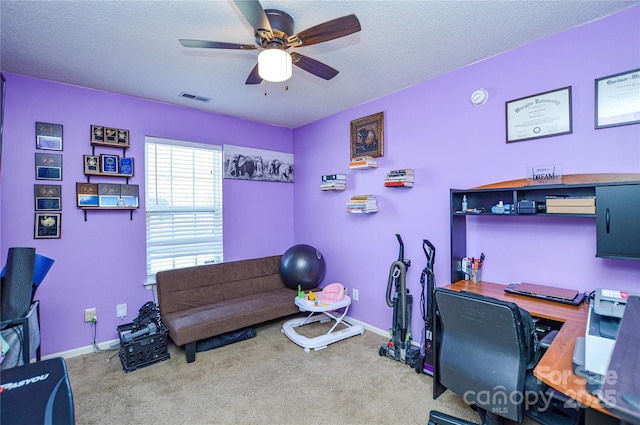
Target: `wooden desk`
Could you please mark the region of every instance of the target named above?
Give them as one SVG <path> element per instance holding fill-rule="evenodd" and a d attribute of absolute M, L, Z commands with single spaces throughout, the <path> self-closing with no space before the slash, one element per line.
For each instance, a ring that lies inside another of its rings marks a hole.
<path fill-rule="evenodd" d="M 576 337 L 585 335 L 588 312 L 588 305 L 585 301 L 578 306 L 574 306 L 504 292 L 505 285 L 487 282 L 474 282 L 468 281 L 459 281 L 446 286 L 445 288 L 458 291 L 468 291 L 515 303 L 530 312 L 535 317 L 543 318 L 563 323 L 553 342 L 539 362 L 534 371 L 534 376 L 551 387 L 587 406 L 609 415 L 612 414 L 601 406 L 598 397 L 591 395 L 586 388 L 586 379 L 573 374 L 572 360 Z"/>

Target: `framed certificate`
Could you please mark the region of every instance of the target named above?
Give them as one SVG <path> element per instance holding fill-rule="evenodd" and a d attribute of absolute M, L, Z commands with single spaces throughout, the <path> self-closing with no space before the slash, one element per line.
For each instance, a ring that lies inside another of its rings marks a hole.
<path fill-rule="evenodd" d="M 100 169 L 101 173 L 115 174 L 119 174 L 119 156 L 114 155 L 100 154 Z"/>
<path fill-rule="evenodd" d="M 629 71 L 600 78 L 595 80 L 595 128 L 598 129 L 610 127 L 640 123 L 640 69 Z"/>
<path fill-rule="evenodd" d="M 34 184 L 34 191 L 35 211 L 61 211 L 61 185 L 54 185 Z"/>
<path fill-rule="evenodd" d="M 100 174 L 100 157 L 92 155 L 83 155 L 84 161 L 84 175 L 91 174 Z"/>
<path fill-rule="evenodd" d="M 572 133 L 572 121 L 571 86 L 506 102 L 506 143 L 535 139 Z"/>
<path fill-rule="evenodd" d="M 55 124 L 40 122 L 36 122 L 36 149 L 55 150 L 59 151 L 63 150 L 63 126 L 59 124 Z"/>
<path fill-rule="evenodd" d="M 130 177 L 133 176 L 134 172 L 134 162 L 133 158 L 128 158 L 124 157 L 126 158 L 120 158 L 119 167 L 119 171 L 121 175 Z"/>
<path fill-rule="evenodd" d="M 57 154 L 35 153 L 36 180 L 62 180 L 62 154 Z"/>
<path fill-rule="evenodd" d="M 61 221 L 61 213 L 35 213 L 35 222 L 34 239 L 60 239 Z"/>

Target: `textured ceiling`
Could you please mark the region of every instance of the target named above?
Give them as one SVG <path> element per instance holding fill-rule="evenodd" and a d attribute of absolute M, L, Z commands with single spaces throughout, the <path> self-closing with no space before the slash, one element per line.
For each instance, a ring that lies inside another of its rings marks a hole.
<path fill-rule="evenodd" d="M 640 1 L 522 1 L 286 1 L 262 0 L 263 8 L 284 10 L 294 18 L 296 32 L 354 12 L 360 20 L 362 31 L 339 39 L 295 49 L 300 53 L 338 69 L 340 73 L 328 82 L 295 67 L 286 91 L 283 83 L 243 84 L 257 61 L 258 51 L 223 50 L 183 48 L 177 40 L 183 38 L 254 44 L 253 30 L 232 1 L 2 1 L 0 5 L 1 52 L 0 67 L 3 71 L 169 103 L 291 128 L 300 126 L 553 34 L 603 17 L 640 3 Z M 205 103 L 180 97 L 183 92 L 212 99 Z"/>

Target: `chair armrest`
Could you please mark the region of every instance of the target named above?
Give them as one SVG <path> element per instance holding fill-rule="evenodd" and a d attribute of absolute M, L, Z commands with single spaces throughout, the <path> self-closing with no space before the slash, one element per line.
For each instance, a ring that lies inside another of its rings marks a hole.
<path fill-rule="evenodd" d="M 542 338 L 539 343 L 539 346 L 544 349 L 548 349 L 558 333 L 558 331 L 556 330 L 552 330 L 554 331 L 551 331 Z"/>

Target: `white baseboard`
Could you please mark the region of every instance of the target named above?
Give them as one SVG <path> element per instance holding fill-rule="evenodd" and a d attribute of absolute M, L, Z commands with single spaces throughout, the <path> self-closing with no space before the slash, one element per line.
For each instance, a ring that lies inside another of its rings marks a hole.
<path fill-rule="evenodd" d="M 95 353 L 93 345 L 89 345 L 87 346 L 81 347 L 74 349 L 47 355 L 42 357 L 42 359 L 57 358 L 55 357 L 70 358 L 86 354 Z M 351 322 L 362 325 L 365 329 L 381 336 L 389 338 L 390 334 L 389 330 L 384 330 L 353 318 L 347 316 L 346 319 Z M 117 338 L 112 340 L 98 343 L 98 347 L 102 350 L 106 351 L 113 350 L 112 345 L 115 344 L 117 348 L 120 342 Z M 419 346 L 419 342 L 412 341 L 412 345 Z"/>
<path fill-rule="evenodd" d="M 43 360 L 60 357 L 65 358 L 70 358 L 78 356 L 95 352 L 92 344 L 87 346 L 81 347 L 74 349 L 48 355 L 42 356 Z M 117 338 L 112 340 L 103 342 L 98 344 L 98 348 L 105 351 L 114 350 L 111 345 L 116 344 L 116 347 L 119 347 L 120 342 Z"/>

